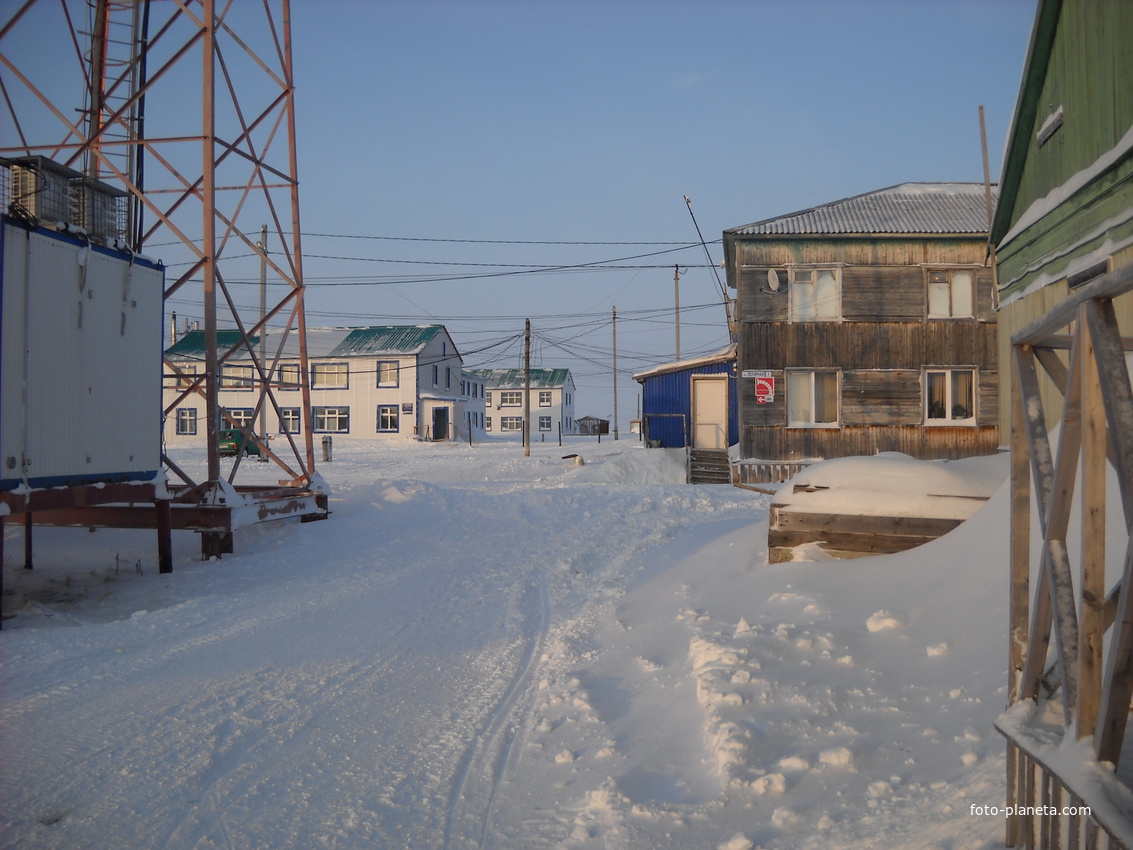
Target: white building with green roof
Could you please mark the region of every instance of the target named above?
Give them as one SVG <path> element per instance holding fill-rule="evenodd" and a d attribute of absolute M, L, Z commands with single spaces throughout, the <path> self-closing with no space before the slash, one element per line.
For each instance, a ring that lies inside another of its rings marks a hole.
<path fill-rule="evenodd" d="M 255 412 L 257 375 L 248 350 L 239 345 L 240 334 L 233 330 L 218 332 L 218 349 L 221 353 L 219 400 L 224 412 L 221 428 L 240 426 L 271 439 L 288 432 L 298 434 L 308 427 L 315 434 L 354 439 L 405 437 L 427 440 L 458 440 L 466 437 L 470 426 L 484 419 L 484 385 L 465 371 L 460 353 L 444 325 L 424 325 L 307 329 L 308 374 L 300 373 L 297 336 L 274 329 L 252 339 L 253 350 L 263 350 L 280 411 L 270 410 L 262 417 Z M 166 369 L 163 394 L 166 413 L 164 432 L 167 446 L 204 444 L 204 395 L 186 391 L 203 372 L 205 362 L 204 333 L 192 330 L 165 351 Z M 310 411 L 302 411 L 302 382 L 310 383 Z"/>
<path fill-rule="evenodd" d="M 578 433 L 574 412 L 575 383 L 569 369 L 532 368 L 530 372 L 530 408 L 532 441 Z M 490 433 L 520 435 L 523 429 L 525 369 L 472 369 L 469 373 L 482 380 L 486 391 L 485 428 Z"/>

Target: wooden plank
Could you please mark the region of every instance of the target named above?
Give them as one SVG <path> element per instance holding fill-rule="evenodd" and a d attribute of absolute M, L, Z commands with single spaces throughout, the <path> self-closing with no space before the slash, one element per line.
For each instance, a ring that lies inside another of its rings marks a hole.
<path fill-rule="evenodd" d="M 779 506 L 772 517 L 772 527 L 778 530 L 817 533 L 832 531 L 852 532 L 868 535 L 909 535 L 933 538 L 938 537 L 959 526 L 964 520 L 954 518 L 858 515 L 835 514 L 816 512 L 800 511 Z"/>
<path fill-rule="evenodd" d="M 1013 345 L 1040 345 L 1045 338 L 1066 327 L 1076 316 L 1081 305 L 1094 299 L 1111 299 L 1133 289 L 1133 263 L 1129 263 L 1078 288 L 1069 292 L 1065 299 L 1042 317 L 1012 334 L 1011 341 Z"/>
<path fill-rule="evenodd" d="M 891 554 L 908 550 L 932 541 L 937 538 L 931 536 L 858 534 L 852 532 L 834 531 L 819 533 L 775 530 L 769 532 L 768 541 L 769 547 L 790 548 L 813 543 L 823 544 L 821 548 L 873 554 Z"/>
<path fill-rule="evenodd" d="M 1133 695 L 1133 481 L 1133 431 L 1127 424 L 1133 421 L 1133 394 L 1112 302 L 1088 304 L 1086 316 L 1097 357 L 1098 373 L 1105 405 L 1109 436 L 1129 538 L 1126 542 L 1126 553 L 1120 597 L 1103 680 L 1103 688 L 1094 740 L 1095 751 L 1099 760 L 1118 763 Z"/>
<path fill-rule="evenodd" d="M 1014 346 L 1015 371 L 1019 389 L 1019 398 L 1027 443 L 1027 456 L 1030 462 L 1032 481 L 1038 502 L 1040 522 L 1045 521 L 1053 487 L 1054 464 L 1044 417 L 1033 353 L 1029 346 Z M 1041 572 L 1031 616 L 1019 694 L 1020 699 L 1038 699 L 1053 622 L 1046 572 Z"/>
<path fill-rule="evenodd" d="M 1083 337 L 1084 333 L 1083 323 L 1079 320 L 1075 335 L 1076 345 L 1072 348 L 1051 491 L 1043 524 L 1044 548 L 1041 566 L 1051 598 L 1057 655 L 1063 670 L 1063 710 L 1065 725 L 1069 728 L 1078 706 L 1078 641 L 1079 633 L 1076 602 L 1066 540 L 1080 458 L 1082 426 L 1081 417 Z"/>
<path fill-rule="evenodd" d="M 1106 467 L 1107 439 L 1104 404 L 1091 333 L 1082 334 L 1080 363 L 1081 371 L 1082 445 L 1081 516 L 1080 607 L 1079 679 L 1077 725 L 1079 739 L 1093 736 L 1101 697 L 1104 632 L 1106 524 Z"/>
<path fill-rule="evenodd" d="M 1010 530 L 1009 647 L 1009 669 L 1008 706 L 1013 704 L 1020 698 L 1020 686 L 1029 634 L 1031 481 L 1026 427 L 1024 419 L 1025 404 L 1016 368 L 1012 366 L 1010 485 Z"/>
<path fill-rule="evenodd" d="M 1037 358 L 1049 377 L 1056 387 L 1061 395 L 1065 395 L 1068 381 L 1068 369 L 1054 350 L 1044 347 L 1036 347 L 1034 351 Z"/>

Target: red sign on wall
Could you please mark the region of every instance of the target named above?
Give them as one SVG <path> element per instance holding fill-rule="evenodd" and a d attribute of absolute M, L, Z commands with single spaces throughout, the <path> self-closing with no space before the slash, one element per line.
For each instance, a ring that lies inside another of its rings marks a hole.
<path fill-rule="evenodd" d="M 775 393 L 775 378 L 770 376 L 755 377 L 755 395 L 758 404 L 766 404 L 774 401 Z"/>

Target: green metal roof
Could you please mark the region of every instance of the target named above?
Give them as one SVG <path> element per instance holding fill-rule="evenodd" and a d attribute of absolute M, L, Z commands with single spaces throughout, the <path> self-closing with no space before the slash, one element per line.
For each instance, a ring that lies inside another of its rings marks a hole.
<path fill-rule="evenodd" d="M 308 355 L 313 358 L 383 355 L 406 355 L 418 353 L 440 333 L 447 333 L 442 324 L 413 326 L 372 326 L 352 328 L 311 328 L 307 330 Z M 185 334 L 178 342 L 166 349 L 165 356 L 172 360 L 203 360 L 205 356 L 205 331 L 196 330 Z M 218 350 L 222 353 L 239 345 L 241 337 L 238 330 L 226 329 L 217 331 Z M 298 357 L 298 334 L 293 332 L 289 336 L 283 353 L 283 357 Z M 267 349 L 274 351 L 279 342 L 280 330 L 267 329 Z M 230 360 L 248 359 L 247 350 L 236 350 Z M 253 345 L 259 345 L 259 336 L 252 338 Z M 453 354 L 458 354 L 455 345 L 450 341 Z"/>
<path fill-rule="evenodd" d="M 524 369 L 474 369 L 466 371 L 485 380 L 485 388 L 489 390 L 496 389 L 523 389 L 525 382 Z M 544 369 L 534 368 L 530 370 L 531 376 L 531 387 L 537 389 L 559 388 L 565 386 L 568 382 L 573 383 L 569 369 Z"/>
<path fill-rule="evenodd" d="M 205 360 L 205 331 L 195 330 L 184 334 L 179 341 L 165 350 L 165 357 L 174 360 Z M 238 346 L 241 340 L 241 333 L 237 330 L 217 330 L 217 345 L 218 351 L 223 352 Z M 253 335 L 252 340 L 253 344 L 258 344 L 259 338 Z"/>
<path fill-rule="evenodd" d="M 351 356 L 386 353 L 414 353 L 421 350 L 443 329 L 443 325 L 427 325 L 423 326 L 370 326 L 350 329 L 344 339 L 327 356 Z"/>

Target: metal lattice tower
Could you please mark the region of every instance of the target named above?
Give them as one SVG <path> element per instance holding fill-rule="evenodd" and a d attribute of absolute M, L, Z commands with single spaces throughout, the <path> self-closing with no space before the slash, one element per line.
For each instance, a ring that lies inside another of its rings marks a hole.
<path fill-rule="evenodd" d="M 135 252 L 161 257 L 167 267 L 165 297 L 200 305 L 206 350 L 203 374 L 185 375 L 166 362 L 166 386 L 175 381 L 180 397 L 166 408 L 166 414 L 191 394 L 204 398 L 208 458 L 207 481 L 195 481 L 163 454 L 177 498 L 203 506 L 224 504 L 226 492 L 238 485 L 239 459 L 222 481 L 218 431 L 235 425 L 218 405 L 221 366 L 238 352 L 253 362 L 257 419 L 262 408 L 280 413 L 271 382 L 288 335 L 297 334 L 305 426 L 300 442 L 287 433 L 284 446 L 266 452 L 281 470 L 279 486 L 310 490 L 314 476 L 295 142 L 296 127 L 289 0 L 263 0 L 262 4 L 185 0 L 26 0 L 0 22 L 0 99 L 8 117 L 0 122 L 0 157 L 44 157 L 127 193 L 119 242 Z M 240 307 L 239 286 L 259 277 L 265 267 L 272 296 L 264 307 Z M 202 550 L 207 557 L 231 550 L 231 533 L 203 531 Z M 220 326 L 240 331 L 237 345 L 220 349 L 217 331 Z M 257 344 L 257 335 L 273 325 L 274 352 Z M 261 250 L 261 226 L 266 222 L 269 238 Z"/>

